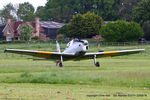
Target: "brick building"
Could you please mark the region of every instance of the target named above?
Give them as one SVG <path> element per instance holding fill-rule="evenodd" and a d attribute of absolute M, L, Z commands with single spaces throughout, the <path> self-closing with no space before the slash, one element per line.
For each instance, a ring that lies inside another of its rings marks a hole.
<path fill-rule="evenodd" d="M 3 32 L 3 36 L 7 37 L 6 38 L 6 41 L 16 40 L 20 40 L 21 39 L 20 34 L 19 32 L 22 25 L 26 23 L 30 24 L 33 27 L 34 31 L 32 34 L 32 37 L 39 37 L 40 40 L 44 40 L 55 39 L 57 34 L 57 30 L 63 26 L 65 24 L 55 22 L 47 21 L 40 21 L 38 17 L 37 18 L 36 16 L 35 21 L 25 22 L 23 21 L 11 22 L 11 19 L 8 18 L 7 23 L 4 28 L 2 32 Z"/>

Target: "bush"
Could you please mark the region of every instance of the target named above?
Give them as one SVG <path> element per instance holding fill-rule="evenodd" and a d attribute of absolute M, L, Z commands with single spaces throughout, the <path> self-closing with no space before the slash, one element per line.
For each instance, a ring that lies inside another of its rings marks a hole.
<path fill-rule="evenodd" d="M 12 43 L 10 44 L 22 43 L 26 43 L 26 41 L 22 40 L 16 40 L 10 41 L 2 40 L 4 41 L 0 41 L 0 44 L 5 44 Z"/>
<path fill-rule="evenodd" d="M 132 41 L 136 41 L 140 38 L 143 37 L 144 33 L 142 29 L 139 24 L 138 24 L 134 22 L 128 22 L 120 20 L 119 20 L 115 22 L 110 22 L 107 24 L 102 26 L 101 30 L 100 31 L 100 35 L 106 40 L 104 41 L 111 42 L 125 42 Z"/>
<path fill-rule="evenodd" d="M 67 23 L 66 25 L 65 25 L 58 30 L 57 33 L 58 34 L 63 34 L 65 38 L 66 37 L 70 37 L 69 31 L 69 27 Z"/>

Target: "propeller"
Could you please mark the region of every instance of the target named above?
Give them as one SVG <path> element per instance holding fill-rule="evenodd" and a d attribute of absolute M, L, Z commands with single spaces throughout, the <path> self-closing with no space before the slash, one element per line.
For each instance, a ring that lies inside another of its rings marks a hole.
<path fill-rule="evenodd" d="M 60 46 L 57 40 L 56 42 L 57 52 L 60 53 L 61 53 Z M 61 54 L 60 59 L 60 61 L 59 66 L 62 67 L 63 65 L 63 58 Z M 56 61 L 57 62 L 56 64 L 56 66 L 58 62 Z"/>
<path fill-rule="evenodd" d="M 57 40 L 56 42 L 57 52 L 61 53 L 60 46 Z"/>

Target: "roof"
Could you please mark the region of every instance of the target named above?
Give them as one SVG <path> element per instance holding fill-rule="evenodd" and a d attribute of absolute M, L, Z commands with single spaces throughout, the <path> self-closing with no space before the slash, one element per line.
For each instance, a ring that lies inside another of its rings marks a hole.
<path fill-rule="evenodd" d="M 64 23 L 60 23 L 51 21 L 40 21 L 40 32 L 44 32 L 44 29 L 42 28 L 49 28 L 54 29 L 58 29 L 65 25 Z M 28 22 L 22 21 L 18 21 L 16 22 L 12 22 L 6 25 L 10 25 L 14 32 L 14 33 L 18 33 L 18 31 L 19 27 L 26 23 L 28 23 L 34 28 L 34 32 L 36 32 L 36 22 L 34 21 Z M 4 30 L 5 30 L 5 29 L 4 28 Z"/>
<path fill-rule="evenodd" d="M 23 24 L 24 22 L 19 21 L 17 22 L 11 23 L 9 24 L 14 31 L 16 34 L 17 32 L 17 30 L 18 26 Z"/>
<path fill-rule="evenodd" d="M 60 28 L 65 25 L 64 23 L 60 23 L 51 21 L 40 21 L 40 25 L 45 28 L 53 28 L 57 29 Z"/>
<path fill-rule="evenodd" d="M 36 27 L 35 22 L 32 21 L 30 22 L 16 21 L 18 22 L 13 22 L 9 23 L 9 24 L 13 30 L 15 34 L 16 33 L 17 33 L 19 27 L 24 24 L 27 23 L 28 23 L 34 28 L 34 32 L 36 32 L 36 28 L 34 27 Z M 43 32 L 44 32 L 44 30 L 40 25 L 40 31 Z"/>

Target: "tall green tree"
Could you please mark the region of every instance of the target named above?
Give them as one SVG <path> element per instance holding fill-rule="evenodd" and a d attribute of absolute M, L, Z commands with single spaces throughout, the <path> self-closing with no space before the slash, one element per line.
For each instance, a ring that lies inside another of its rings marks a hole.
<path fill-rule="evenodd" d="M 100 27 L 101 29 L 102 21 L 103 21 L 102 18 L 94 13 L 90 12 L 88 12 L 86 13 L 82 15 L 83 14 L 78 14 L 74 16 L 71 20 L 69 24 L 69 32 L 73 37 L 82 38 L 91 38 L 93 36 L 98 34 Z"/>
<path fill-rule="evenodd" d="M 21 39 L 22 39 L 26 41 L 32 40 L 31 39 L 33 31 L 33 28 L 30 24 L 26 23 L 25 25 L 24 23 L 20 29 L 20 31 Z"/>
<path fill-rule="evenodd" d="M 53 20 L 59 22 L 64 22 L 62 23 L 70 22 L 68 21 L 72 18 L 73 10 L 67 7 L 59 7 L 57 8 L 52 10 L 51 13 L 51 20 Z M 55 11 L 54 12 L 54 10 L 55 10 Z"/>
<path fill-rule="evenodd" d="M 132 9 L 137 6 L 138 2 L 143 1 L 141 0 L 123 0 L 122 3 L 120 3 L 118 11 L 118 15 L 119 14 L 121 19 L 128 21 L 132 21 Z"/>
<path fill-rule="evenodd" d="M 137 4 L 139 5 L 133 9 L 133 15 L 132 13 L 133 20 L 141 24 L 142 24 L 147 21 L 150 21 L 150 0 L 143 0 Z"/>
<path fill-rule="evenodd" d="M 57 21 L 61 22 L 65 22 L 68 23 L 70 19 L 71 19 L 73 15 L 79 14 L 83 14 L 89 11 L 92 12 L 93 12 L 103 17 L 104 20 L 115 20 L 119 18 L 119 16 L 118 12 L 119 6 L 122 2 L 124 0 L 48 0 L 45 6 L 39 10 L 37 10 L 37 15 L 42 10 L 45 15 L 41 15 L 40 17 L 41 19 Z"/>
<path fill-rule="evenodd" d="M 115 22 L 110 22 L 107 24 L 102 26 L 102 28 L 100 30 L 100 35 L 106 40 L 104 41 L 111 42 L 125 42 L 132 41 L 136 41 L 140 38 L 144 36 L 144 33 L 141 27 L 138 23 L 132 22 L 128 22 L 120 20 Z"/>
<path fill-rule="evenodd" d="M 41 19 L 39 20 L 44 20 L 44 21 L 48 19 L 47 17 L 48 13 L 47 15 L 48 12 L 45 7 L 41 6 L 39 6 L 36 11 L 35 15 L 39 17 Z"/>
<path fill-rule="evenodd" d="M 10 3 L 5 6 L 4 7 L 0 12 L 0 16 L 2 23 L 6 23 L 8 18 L 11 18 L 12 21 L 16 21 L 16 18 L 12 15 L 15 13 L 15 9 L 13 5 Z"/>
<path fill-rule="evenodd" d="M 20 20 L 29 21 L 34 20 L 35 16 L 34 13 L 35 9 L 34 9 L 33 5 L 28 2 L 24 2 L 24 3 L 19 4 L 19 7 L 17 12 L 17 16 L 18 16 Z"/>
<path fill-rule="evenodd" d="M 93 11 L 95 12 L 101 16 L 102 16 L 103 19 L 109 21 L 116 20 L 120 18 L 118 12 L 119 5 L 120 5 L 123 0 L 96 0 L 95 2 L 96 6 L 95 4 L 96 9 Z"/>
<path fill-rule="evenodd" d="M 53 0 L 48 0 L 48 1 L 45 6 L 37 10 L 36 13 L 36 14 L 41 16 L 39 16 L 41 19 L 55 21 L 66 23 L 68 23 L 73 14 L 73 10 L 70 4 L 71 3 L 69 2 L 73 0 L 60 0 L 61 1 Z M 41 15 L 40 14 L 41 10 L 42 11 L 44 12 L 41 12 L 45 14 Z"/>

